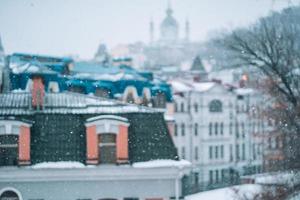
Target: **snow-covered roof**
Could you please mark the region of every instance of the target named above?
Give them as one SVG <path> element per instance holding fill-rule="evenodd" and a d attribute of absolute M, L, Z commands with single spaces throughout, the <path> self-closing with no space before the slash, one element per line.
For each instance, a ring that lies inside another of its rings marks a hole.
<path fill-rule="evenodd" d="M 123 103 L 115 100 L 102 98 L 98 97 L 69 92 L 65 92 L 61 93 L 46 93 L 44 99 L 43 109 L 37 112 L 50 113 L 61 113 L 65 114 L 70 113 L 74 114 L 93 113 L 108 113 L 106 114 L 115 113 L 122 113 L 145 112 L 147 113 L 162 112 L 155 109 L 147 107 L 130 104 Z M 33 114 L 35 110 L 31 108 L 31 93 L 21 92 L 11 93 L 0 94 L 0 114 L 4 115 Z"/>
<path fill-rule="evenodd" d="M 192 91 L 201 92 L 205 92 L 209 90 L 214 87 L 217 83 L 213 82 L 188 82 L 180 80 L 173 80 L 168 83 L 171 84 L 172 88 L 175 93 L 178 92 L 185 92 Z"/>
<path fill-rule="evenodd" d="M 136 168 L 150 168 L 167 167 L 175 167 L 179 168 L 190 167 L 191 165 L 192 164 L 188 161 L 184 160 L 175 161 L 177 160 L 151 160 L 153 161 L 139 162 L 133 163 L 133 167 Z"/>
<path fill-rule="evenodd" d="M 175 81 L 170 81 L 169 84 L 171 84 L 172 88 L 174 91 L 175 92 L 186 92 L 192 90 L 192 87 L 189 85 L 181 81 L 179 81 L 173 80 Z"/>
<path fill-rule="evenodd" d="M 46 162 L 38 163 L 34 165 L 30 166 L 30 168 L 37 169 L 63 169 L 78 168 L 82 168 L 86 167 L 83 163 L 72 161 L 61 161 L 59 162 Z"/>
<path fill-rule="evenodd" d="M 245 176 L 242 178 L 248 178 L 253 179 L 256 184 L 269 185 L 282 185 L 299 184 L 300 182 L 300 172 L 291 171 L 287 171 L 285 172 L 276 172 L 260 174 L 249 176 Z"/>
<path fill-rule="evenodd" d="M 262 192 L 263 190 L 262 186 L 253 184 L 244 184 L 246 185 L 242 185 L 231 187 L 227 187 L 225 188 L 202 192 L 191 195 L 186 196 L 184 200 L 226 200 L 247 199 L 254 199 L 254 197 Z"/>
<path fill-rule="evenodd" d="M 202 83 L 193 83 L 193 87 L 195 91 L 202 92 L 208 91 L 209 90 L 217 84 L 214 82 L 204 82 Z"/>
<path fill-rule="evenodd" d="M 236 94 L 240 95 L 244 95 L 253 94 L 254 92 L 255 91 L 251 88 L 239 88 L 234 90 Z"/>

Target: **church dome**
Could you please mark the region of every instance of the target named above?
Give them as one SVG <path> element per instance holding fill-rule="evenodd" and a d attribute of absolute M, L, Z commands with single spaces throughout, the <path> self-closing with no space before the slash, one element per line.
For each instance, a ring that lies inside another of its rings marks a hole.
<path fill-rule="evenodd" d="M 161 24 L 161 28 L 166 27 L 170 27 L 168 26 L 174 27 L 178 27 L 178 23 L 176 19 L 172 16 L 172 10 L 169 10 L 168 8 L 167 15 L 164 20 L 163 20 Z"/>
<path fill-rule="evenodd" d="M 161 39 L 165 41 L 172 41 L 177 40 L 178 36 L 178 32 L 179 26 L 177 21 L 172 15 L 173 12 L 171 8 L 168 8 L 166 12 L 168 14 L 162 22 L 160 27 L 161 35 Z"/>

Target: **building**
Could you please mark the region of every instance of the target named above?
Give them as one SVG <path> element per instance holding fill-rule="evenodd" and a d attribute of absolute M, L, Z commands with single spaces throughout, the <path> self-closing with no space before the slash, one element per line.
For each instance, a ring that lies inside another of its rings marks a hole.
<path fill-rule="evenodd" d="M 176 68 L 176 71 L 181 71 L 181 69 L 186 63 L 190 63 L 192 59 L 196 56 L 200 44 L 190 41 L 190 25 L 189 20 L 186 20 L 183 31 L 184 32 L 183 36 L 180 36 L 180 24 L 174 16 L 174 12 L 170 4 L 169 4 L 166 10 L 166 15 L 164 19 L 160 22 L 159 31 L 159 36 L 157 39 L 155 36 L 155 24 L 152 18 L 149 24 L 149 32 L 150 40 L 149 44 L 144 47 L 145 60 L 144 67 L 149 70 L 156 71 L 171 68 Z"/>
<path fill-rule="evenodd" d="M 0 199 L 28 200 L 33 199 L 53 200 L 60 199 L 68 200 L 81 199 L 160 199 L 179 198 L 181 194 L 181 185 L 180 180 L 189 164 L 188 162 L 180 161 L 164 120 L 163 112 L 132 104 L 127 104 L 104 98 L 69 92 L 62 92 L 58 93 L 45 91 L 44 76 L 38 71 L 31 75 L 32 85 L 29 92 L 23 91 L 0 94 Z"/>
<path fill-rule="evenodd" d="M 139 104 L 151 107 L 164 108 L 171 110 L 173 105 L 172 100 L 172 96 L 170 86 L 165 82 L 158 79 L 154 79 L 152 73 L 137 71 L 130 66 L 130 59 L 127 58 L 115 60 L 117 64 L 109 66 L 107 62 L 104 66 L 100 62 L 81 61 L 75 62 L 69 58 L 63 58 L 35 55 L 14 53 L 16 54 L 9 56 L 6 74 L 3 75 L 10 78 L 3 81 L 3 85 L 10 85 L 10 90 L 23 90 L 28 91 L 32 84 L 31 75 L 38 72 L 43 78 L 46 92 L 54 92 L 69 91 L 119 100 L 125 102 Z"/>
<path fill-rule="evenodd" d="M 193 171 L 186 184 L 192 187 L 186 188 L 187 192 L 192 193 L 196 191 L 205 190 L 232 184 L 237 183 L 240 176 L 248 174 L 258 173 L 262 171 L 263 159 L 263 135 L 265 131 L 265 120 L 258 117 L 259 115 L 256 110 L 263 102 L 260 94 L 251 89 L 229 87 L 217 82 L 197 82 L 177 79 L 169 81 L 172 86 L 174 94 L 173 95 L 175 103 L 175 112 L 174 116 L 175 124 L 173 139 L 178 151 L 179 156 L 190 161 L 193 167 Z"/>

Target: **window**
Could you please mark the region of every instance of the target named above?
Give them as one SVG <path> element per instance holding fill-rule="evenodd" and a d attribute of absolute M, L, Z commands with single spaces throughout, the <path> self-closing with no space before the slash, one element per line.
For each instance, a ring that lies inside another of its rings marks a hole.
<path fill-rule="evenodd" d="M 198 134 L 198 123 L 195 123 L 194 128 L 194 133 L 196 137 Z"/>
<path fill-rule="evenodd" d="M 236 160 L 239 161 L 240 159 L 240 155 L 239 144 L 236 144 Z"/>
<path fill-rule="evenodd" d="M 195 157 L 195 160 L 198 160 L 198 147 L 195 147 L 195 155 L 194 153 Z"/>
<path fill-rule="evenodd" d="M 230 153 L 230 161 L 233 161 L 233 147 L 231 143 L 229 147 L 230 149 L 229 148 Z"/>
<path fill-rule="evenodd" d="M 127 197 L 122 200 L 139 200 L 139 198 L 133 197 Z"/>
<path fill-rule="evenodd" d="M 182 159 L 185 159 L 185 147 L 182 147 L 181 151 L 182 150 L 181 152 L 182 156 Z"/>
<path fill-rule="evenodd" d="M 198 110 L 198 104 L 196 103 L 194 103 L 194 110 L 197 114 Z"/>
<path fill-rule="evenodd" d="M 219 171 L 217 170 L 215 170 L 216 181 L 218 184 L 219 180 Z"/>
<path fill-rule="evenodd" d="M 106 133 L 108 134 L 99 134 L 98 137 L 98 144 L 99 152 L 101 152 L 99 155 L 99 159 L 100 163 L 107 164 L 111 164 L 116 163 L 116 134 L 110 133 Z"/>
<path fill-rule="evenodd" d="M 245 138 L 245 126 L 243 121 L 241 124 L 242 133 L 242 137 Z"/>
<path fill-rule="evenodd" d="M 224 158 L 224 145 L 222 145 L 221 144 L 220 149 L 221 158 Z"/>
<path fill-rule="evenodd" d="M 212 123 L 210 121 L 209 126 L 209 134 L 211 137 L 212 133 Z"/>
<path fill-rule="evenodd" d="M 219 155 L 219 147 L 217 146 L 215 146 L 215 158 L 218 159 Z"/>
<path fill-rule="evenodd" d="M 0 200 L 20 200 L 20 198 L 17 192 L 11 190 L 7 190 L 3 192 L 0 196 Z"/>
<path fill-rule="evenodd" d="M 242 144 L 242 160 L 245 160 L 246 159 L 246 155 L 244 154 L 246 154 L 245 150 L 246 152 L 245 148 L 245 144 Z"/>
<path fill-rule="evenodd" d="M 0 166 L 26 165 L 30 163 L 30 128 L 31 124 L 28 124 L 20 121 L 10 120 L 0 120 Z"/>
<path fill-rule="evenodd" d="M 162 92 L 158 92 L 160 93 L 156 93 L 158 94 L 156 95 L 154 103 L 154 107 L 161 108 L 165 108 L 166 106 L 166 97 L 165 93 Z"/>
<path fill-rule="evenodd" d="M 209 158 L 212 159 L 213 157 L 213 147 L 211 146 L 209 146 Z"/>
<path fill-rule="evenodd" d="M 223 135 L 223 131 L 224 127 L 223 121 L 220 125 L 220 134 Z"/>
<path fill-rule="evenodd" d="M 209 104 L 209 111 L 212 112 L 222 112 L 222 102 L 219 100 L 212 100 Z"/>
<path fill-rule="evenodd" d="M 181 112 L 184 112 L 184 103 L 182 101 L 181 106 L 181 110 L 180 108 Z"/>
<path fill-rule="evenodd" d="M 229 132 L 231 136 L 232 134 L 233 125 L 232 122 L 230 122 L 229 127 Z"/>
<path fill-rule="evenodd" d="M 133 93 L 131 92 L 129 92 L 126 97 L 125 101 L 128 103 L 134 104 L 133 103 L 135 102 Z M 155 106 L 156 108 L 156 103 Z"/>
<path fill-rule="evenodd" d="M 105 98 L 109 98 L 110 94 L 110 91 L 108 89 L 102 88 L 97 88 L 95 91 L 95 96 L 104 97 Z"/>
<path fill-rule="evenodd" d="M 175 122 L 174 129 L 174 135 L 177 136 L 178 134 L 178 126 Z"/>
<path fill-rule="evenodd" d="M 181 125 L 181 135 L 184 136 L 185 136 L 185 124 L 183 122 Z"/>
<path fill-rule="evenodd" d="M 70 92 L 72 92 L 84 94 L 85 92 L 85 88 L 81 86 L 70 86 L 69 89 Z"/>
<path fill-rule="evenodd" d="M 236 138 L 239 138 L 239 124 L 240 123 L 236 122 L 235 130 Z"/>
<path fill-rule="evenodd" d="M 18 135 L 0 135 L 0 166 L 4 166 L 17 165 L 18 163 Z"/>
<path fill-rule="evenodd" d="M 218 123 L 216 122 L 214 126 L 215 130 L 215 135 L 218 135 Z"/>
<path fill-rule="evenodd" d="M 223 183 L 225 180 L 225 171 L 227 170 L 223 169 L 221 171 L 221 179 Z"/>
<path fill-rule="evenodd" d="M 212 183 L 213 183 L 213 171 L 211 170 L 209 170 L 209 182 Z"/>
<path fill-rule="evenodd" d="M 253 160 L 256 160 L 256 146 L 257 145 L 253 144 Z"/>
<path fill-rule="evenodd" d="M 174 111 L 177 112 L 178 112 L 178 104 L 176 102 L 174 105 Z"/>

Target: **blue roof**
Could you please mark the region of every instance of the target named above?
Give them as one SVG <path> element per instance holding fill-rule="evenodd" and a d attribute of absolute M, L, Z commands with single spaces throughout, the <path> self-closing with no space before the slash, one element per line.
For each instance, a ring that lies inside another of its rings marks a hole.
<path fill-rule="evenodd" d="M 168 101 L 172 101 L 172 96 L 170 87 L 166 82 L 155 79 L 153 81 L 153 74 L 149 72 L 140 72 L 127 65 L 113 66 L 104 66 L 95 62 L 86 62 L 88 61 L 75 62 L 69 58 L 61 58 L 24 54 L 13 54 L 11 57 L 11 78 L 13 89 L 19 89 L 17 88 L 25 89 L 27 83 L 31 75 L 36 73 L 43 77 L 46 84 L 47 84 L 51 81 L 57 81 L 61 91 L 67 90 L 71 86 L 82 87 L 87 95 L 89 93 L 94 93 L 97 88 L 104 88 L 110 91 L 110 94 L 112 98 L 117 94 L 123 94 L 127 87 L 131 86 L 135 87 L 139 96 L 142 96 L 144 88 L 149 88 L 152 95 L 156 95 L 159 91 L 166 95 Z M 68 75 L 64 74 L 65 67 L 71 63 L 74 66 L 72 72 Z M 34 69 L 17 68 L 25 65 L 34 66 Z"/>

